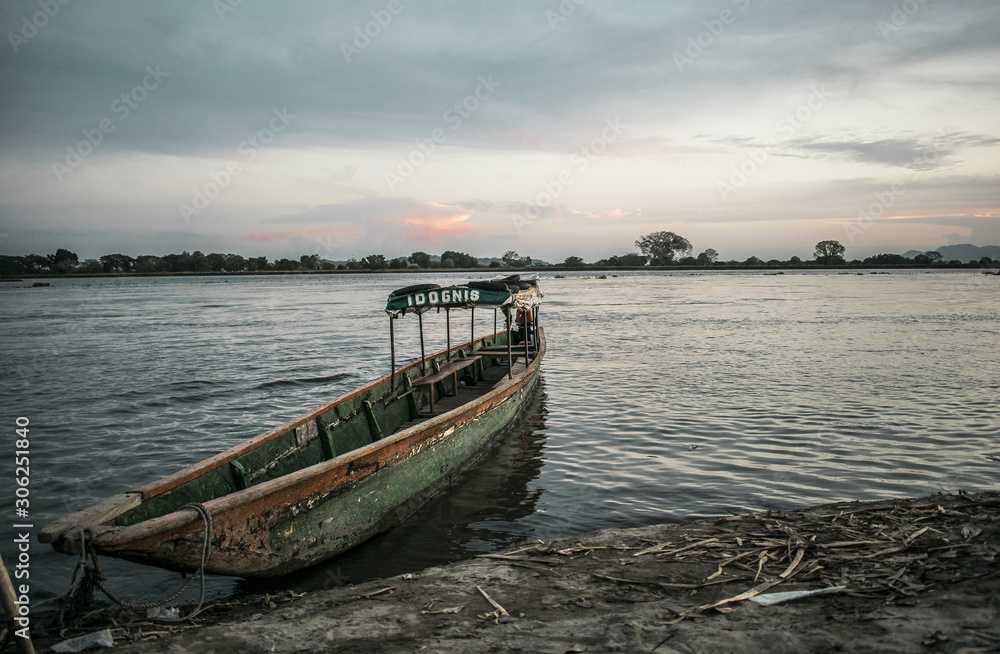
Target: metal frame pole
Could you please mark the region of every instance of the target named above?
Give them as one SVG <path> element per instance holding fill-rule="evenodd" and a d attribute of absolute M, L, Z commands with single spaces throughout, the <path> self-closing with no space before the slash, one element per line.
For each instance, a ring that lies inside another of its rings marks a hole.
<path fill-rule="evenodd" d="M 529 351 L 530 331 L 528 323 L 527 325 L 528 318 L 531 314 L 531 308 L 526 311 L 522 311 L 522 316 L 524 317 L 525 321 L 523 332 L 524 336 L 526 367 L 529 362 Z"/>
<path fill-rule="evenodd" d="M 509 379 L 513 378 L 512 372 L 513 360 L 512 354 L 511 331 L 510 327 L 511 325 L 511 320 L 510 309 L 505 314 L 506 319 L 507 341 L 508 365 L 508 373 Z"/>
<path fill-rule="evenodd" d="M 539 348 L 538 325 L 538 313 L 540 308 L 541 307 L 537 306 L 533 308 L 533 331 L 534 349 L 537 354 Z"/>
<path fill-rule="evenodd" d="M 475 308 L 473 305 L 471 308 L 471 319 L 470 323 L 471 327 L 470 338 L 470 354 L 473 349 L 474 351 L 475 341 L 475 327 L 474 323 L 475 317 Z"/>
<path fill-rule="evenodd" d="M 451 358 L 451 349 L 450 326 L 450 308 L 446 307 L 446 333 L 447 353 L 446 358 L 449 362 Z"/>
<path fill-rule="evenodd" d="M 391 353 L 391 384 L 390 389 L 393 393 L 395 389 L 395 373 L 396 363 L 394 339 L 394 323 L 395 317 L 390 314 L 390 331 Z"/>
<path fill-rule="evenodd" d="M 426 374 L 426 364 L 425 349 L 423 325 L 422 317 L 423 313 L 418 310 L 418 318 L 420 334 L 421 356 L 421 370 L 422 374 Z"/>

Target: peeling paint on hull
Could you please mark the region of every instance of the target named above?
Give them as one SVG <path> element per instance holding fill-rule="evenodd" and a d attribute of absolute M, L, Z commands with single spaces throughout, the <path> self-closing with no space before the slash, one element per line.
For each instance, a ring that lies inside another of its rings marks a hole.
<path fill-rule="evenodd" d="M 336 449 L 335 437 L 344 437 L 365 422 L 390 421 L 409 399 L 389 395 L 389 374 L 323 405 L 297 418 L 205 461 L 131 492 L 142 496 L 142 503 L 105 519 L 115 511 L 106 507 L 101 522 L 83 522 L 63 531 L 48 526 L 39 537 L 63 552 L 75 552 L 80 527 L 89 527 L 96 550 L 102 554 L 176 570 L 197 570 L 202 554 L 203 524 L 198 513 L 180 508 L 189 501 L 201 501 L 213 516 L 214 534 L 206 572 L 246 577 L 279 576 L 317 563 L 345 551 L 394 526 L 451 483 L 453 479 L 493 445 L 517 417 L 537 385 L 539 367 L 546 350 L 541 329 L 537 353 L 529 365 L 511 379 L 462 406 L 345 453 L 281 474 L 274 461 L 256 462 L 257 452 L 269 451 L 277 459 L 311 453 L 321 459 L 320 446 Z M 419 361 L 396 372 L 418 372 Z M 472 350 L 472 344 L 465 343 L 452 350 Z M 442 351 L 429 359 L 447 357 Z M 275 476 L 255 484 L 268 473 Z M 199 500 L 198 493 L 214 495 Z"/>

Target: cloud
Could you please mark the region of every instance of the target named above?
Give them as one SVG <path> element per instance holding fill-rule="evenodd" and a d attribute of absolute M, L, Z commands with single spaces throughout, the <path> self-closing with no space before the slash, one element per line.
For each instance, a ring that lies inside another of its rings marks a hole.
<path fill-rule="evenodd" d="M 301 236 L 329 236 L 336 235 L 340 236 L 342 241 L 357 241 L 364 235 L 360 226 L 349 225 L 324 228 L 292 230 L 273 232 L 264 232 L 252 233 L 245 235 L 245 239 L 253 242 L 264 243 L 275 241 L 287 240 Z"/>
<path fill-rule="evenodd" d="M 804 137 L 787 141 L 781 145 L 791 151 L 791 155 L 807 156 L 813 153 L 831 154 L 856 163 L 894 166 L 921 171 L 926 171 L 949 166 L 956 155 L 964 149 L 975 147 L 987 147 L 1000 144 L 1000 139 L 990 136 L 959 133 L 953 134 L 946 133 L 930 138 L 917 136 L 884 138 L 866 138 Z"/>
<path fill-rule="evenodd" d="M 409 214 L 395 221 L 409 227 L 408 232 L 412 238 L 418 241 L 431 244 L 442 244 L 442 237 L 457 236 L 468 233 L 471 229 L 471 225 L 467 221 L 471 217 L 470 213 L 451 207 L 443 205 L 433 205 L 424 211 Z"/>
<path fill-rule="evenodd" d="M 249 234 L 246 238 L 258 242 L 268 242 L 302 237 L 338 236 L 340 242 L 355 242 L 374 239 L 400 248 L 408 241 L 435 244 L 443 243 L 442 239 L 467 234 L 472 230 L 470 219 L 474 212 L 463 205 L 428 202 L 406 198 L 368 197 L 340 203 L 332 203 L 310 208 L 294 214 L 285 215 L 265 221 L 270 224 L 297 225 L 296 229 L 286 229 Z M 479 202 L 469 202 L 470 205 L 487 206 Z M 322 223 L 326 227 L 311 227 Z M 331 239 L 326 238 L 326 244 L 330 245 Z"/>
<path fill-rule="evenodd" d="M 238 248 L 249 242 L 271 252 L 325 239 L 344 257 L 380 249 L 410 252 L 413 241 L 486 252 L 517 238 L 509 217 L 567 164 L 567 156 L 592 142 L 610 117 L 628 126 L 626 134 L 587 168 L 557 204 L 539 211 L 539 256 L 562 255 L 568 241 L 581 250 L 629 242 L 658 220 L 821 222 L 851 214 L 898 180 L 908 187 L 892 209 L 911 214 L 920 202 L 951 216 L 996 209 L 995 174 L 1000 131 L 992 110 L 1000 85 L 995 69 L 1000 4 L 992 0 L 919 4 L 897 29 L 879 31 L 898 5 L 857 0 L 828 3 L 792 3 L 776 0 L 700 2 L 562 3 L 576 8 L 564 23 L 551 24 L 546 12 L 560 10 L 557 0 L 535 3 L 402 2 L 403 9 L 348 61 L 343 51 L 386 2 L 341 3 L 303 0 L 287 5 L 242 2 L 220 17 L 212 3 L 138 3 L 125 12 L 112 0 L 65 4 L 26 45 L 0 48 L 0 118 L 0 231 L 9 235 L 0 248 L 66 247 L 67 225 L 94 236 L 87 243 L 96 252 L 122 249 L 125 232 L 137 252 L 166 247 L 153 236 L 177 220 L 177 197 L 205 184 L 210 161 L 238 160 L 246 170 L 191 236 L 171 241 L 187 249 Z M 385 197 L 384 172 L 439 128 L 449 137 L 404 188 L 409 198 Z M 729 204 L 717 207 L 719 173 L 753 147 L 767 147 L 774 156 Z M 58 184 L 50 168 L 107 118 L 113 127 L 66 183 Z M 239 144 L 267 127 L 275 109 L 285 108 L 296 117 L 267 154 L 250 162 Z M 491 75 L 501 85 L 456 129 L 442 119 L 445 112 L 475 92 L 478 78 Z M 775 122 L 805 103 L 814 85 L 823 85 L 833 96 L 792 134 L 779 133 Z M 148 65 L 170 74 L 124 117 L 111 105 L 142 82 Z M 0 3 L 0 33 L 17 32 L 38 3 Z M 693 44 L 701 51 L 680 71 L 673 56 Z M 720 241 L 744 239 L 732 229 L 718 228 Z M 979 176 L 971 200 L 964 181 Z M 732 10 L 735 20 L 719 23 L 722 9 Z M 941 135 L 948 123 L 964 132 Z"/>
<path fill-rule="evenodd" d="M 838 155 L 848 160 L 859 163 L 888 165 L 923 170 L 928 170 L 941 166 L 946 158 L 952 155 L 954 150 L 938 148 L 921 143 L 919 139 L 905 139 L 901 138 L 870 140 L 838 141 L 821 138 L 801 138 L 785 143 L 793 152 L 808 153 L 824 153 Z"/>
<path fill-rule="evenodd" d="M 372 196 L 325 204 L 307 208 L 292 214 L 286 214 L 269 219 L 265 222 L 279 224 L 313 224 L 350 223 L 360 225 L 367 225 L 378 222 L 386 218 L 399 217 L 419 210 L 426 206 L 426 203 L 407 198 L 403 198 Z"/>

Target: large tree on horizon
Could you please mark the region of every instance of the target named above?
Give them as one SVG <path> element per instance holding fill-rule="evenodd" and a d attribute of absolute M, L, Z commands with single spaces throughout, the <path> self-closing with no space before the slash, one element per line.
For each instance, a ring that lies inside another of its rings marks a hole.
<path fill-rule="evenodd" d="M 649 260 L 651 265 L 669 265 L 673 263 L 676 253 L 691 253 L 692 245 L 687 239 L 672 232 L 664 231 L 657 231 L 642 237 L 634 243 Z"/>
<path fill-rule="evenodd" d="M 708 266 L 713 265 L 717 261 L 719 254 L 714 248 L 709 248 L 698 255 L 697 260 L 698 264 Z"/>
<path fill-rule="evenodd" d="M 845 251 L 845 247 L 838 241 L 834 240 L 825 240 L 816 244 L 815 248 L 814 257 L 818 264 L 835 264 L 844 262 L 843 255 Z"/>
<path fill-rule="evenodd" d="M 412 253 L 408 258 L 408 262 L 413 264 L 421 268 L 431 268 L 431 258 L 429 254 L 421 251 L 417 251 Z"/>

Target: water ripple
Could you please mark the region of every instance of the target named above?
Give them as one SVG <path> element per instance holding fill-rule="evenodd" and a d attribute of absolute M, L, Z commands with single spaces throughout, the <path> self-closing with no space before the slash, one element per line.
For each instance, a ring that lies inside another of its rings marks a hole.
<path fill-rule="evenodd" d="M 784 275 L 623 273 L 601 280 L 590 274 L 543 280 L 544 318 L 550 347 L 543 368 L 544 397 L 505 452 L 408 523 L 334 564 L 383 575 L 387 560 L 417 566 L 505 546 L 519 539 L 561 537 L 607 526 L 628 526 L 761 509 L 785 509 L 819 502 L 996 488 L 1000 463 L 1000 348 L 996 347 L 1000 315 L 995 284 L 958 272 L 852 276 L 818 273 Z M 32 516 L 38 524 L 189 465 L 388 371 L 388 325 L 380 303 L 392 288 L 427 281 L 423 276 L 354 275 L 341 277 L 159 278 L 55 281 L 44 295 L 0 286 L 2 424 L 24 414 L 32 419 Z M 32 554 L 39 595 L 63 591 L 74 561 L 40 548 Z M 117 581 L 151 600 L 176 582 L 169 574 L 109 561 Z M 419 357 L 419 338 L 413 321 L 401 321 L 396 332 L 398 362 Z M 428 351 L 444 347 L 443 322 L 427 316 Z M 212 579 L 215 596 L 233 591 L 234 581 Z M 492 330 L 492 316 L 477 313 L 476 333 Z M 464 282 L 468 275 L 439 275 Z"/>

